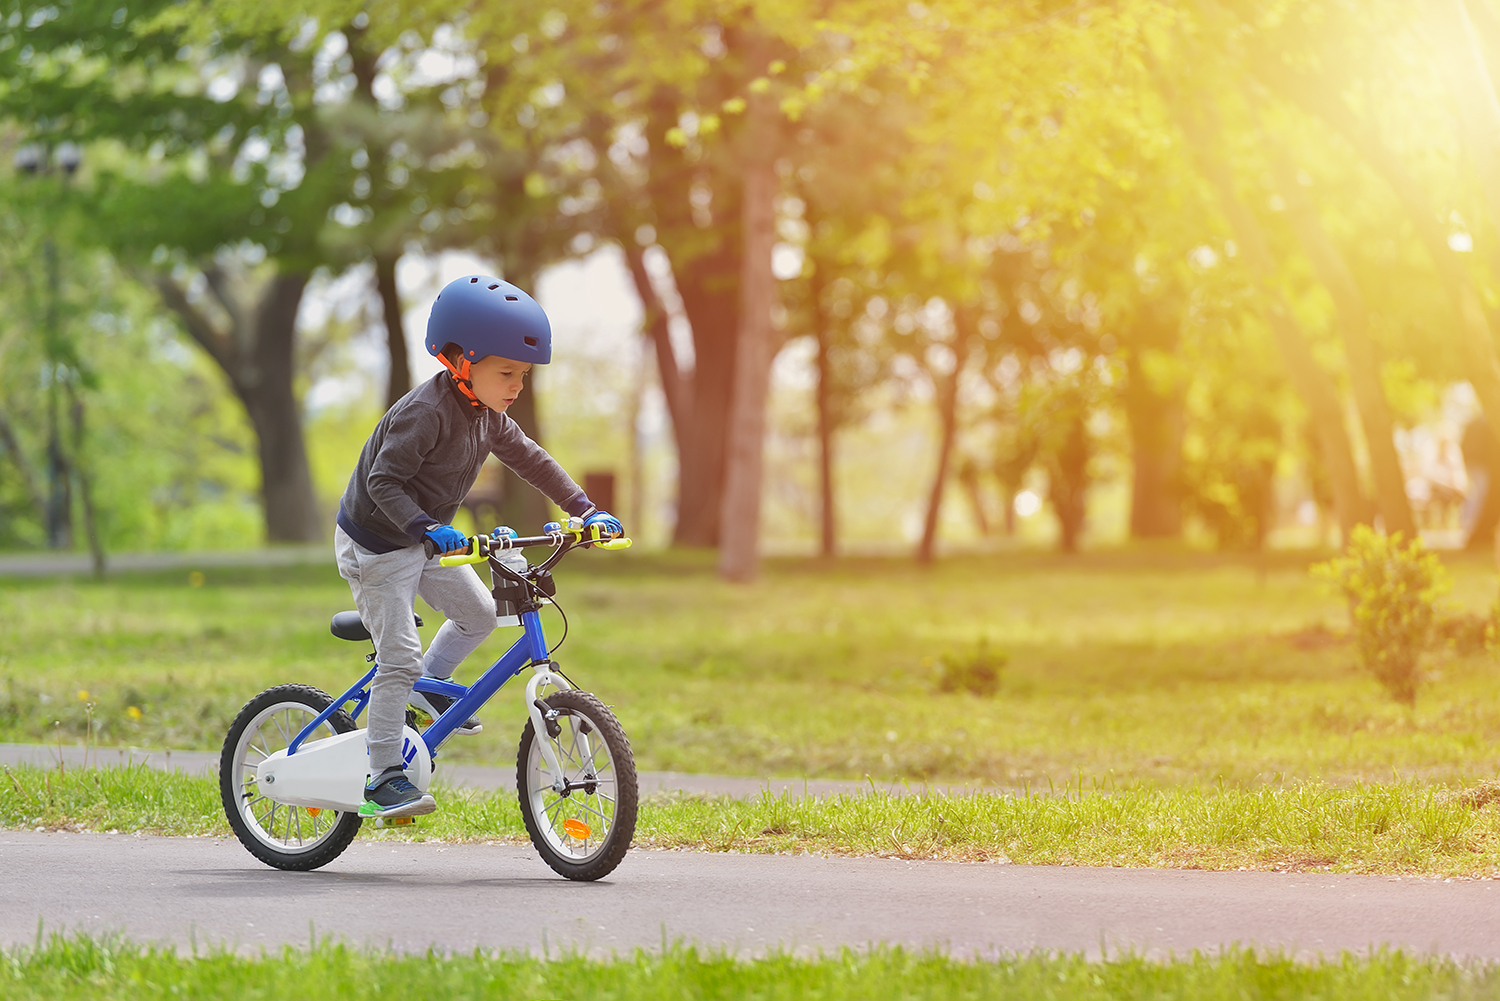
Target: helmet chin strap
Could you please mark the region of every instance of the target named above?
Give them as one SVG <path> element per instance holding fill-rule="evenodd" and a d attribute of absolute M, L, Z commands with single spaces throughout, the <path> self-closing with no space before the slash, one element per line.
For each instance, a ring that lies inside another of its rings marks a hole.
<path fill-rule="evenodd" d="M 471 374 L 471 362 L 466 358 L 461 358 L 459 365 L 455 366 L 446 355 L 440 352 L 436 356 L 442 365 L 448 370 L 459 390 L 471 403 L 475 408 L 485 408 L 485 404 L 481 402 L 473 392 Z"/>

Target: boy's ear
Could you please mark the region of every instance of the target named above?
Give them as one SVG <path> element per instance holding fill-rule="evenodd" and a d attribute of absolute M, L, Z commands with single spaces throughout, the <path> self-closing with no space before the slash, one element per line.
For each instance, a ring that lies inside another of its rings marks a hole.
<path fill-rule="evenodd" d="M 462 361 L 462 350 L 461 346 L 452 342 L 445 344 L 440 353 L 455 367 Z"/>

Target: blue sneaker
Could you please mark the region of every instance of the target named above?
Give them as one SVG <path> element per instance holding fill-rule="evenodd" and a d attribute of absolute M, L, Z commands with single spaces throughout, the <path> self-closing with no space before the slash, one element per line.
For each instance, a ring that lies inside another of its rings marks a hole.
<path fill-rule="evenodd" d="M 411 784 L 401 769 L 388 769 L 365 786 L 365 802 L 358 809 L 359 816 L 366 818 L 400 818 L 424 815 L 435 811 L 436 805 L 434 797 L 419 790 Z"/>

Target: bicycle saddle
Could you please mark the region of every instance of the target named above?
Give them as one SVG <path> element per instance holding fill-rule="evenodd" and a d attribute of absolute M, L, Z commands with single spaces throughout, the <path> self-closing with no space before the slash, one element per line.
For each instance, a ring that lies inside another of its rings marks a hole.
<path fill-rule="evenodd" d="M 331 619 L 330 628 L 332 635 L 341 639 L 353 641 L 370 640 L 371 635 L 356 609 L 335 613 Z M 417 627 L 423 626 L 423 621 L 420 615 L 414 614 L 414 622 Z"/>

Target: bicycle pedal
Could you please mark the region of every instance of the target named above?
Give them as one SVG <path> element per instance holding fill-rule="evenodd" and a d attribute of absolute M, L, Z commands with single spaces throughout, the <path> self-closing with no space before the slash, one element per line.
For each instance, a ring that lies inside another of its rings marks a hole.
<path fill-rule="evenodd" d="M 387 827 L 404 826 L 415 826 L 416 822 L 416 817 L 394 817 L 390 818 L 382 817 L 378 817 L 374 819 L 374 826 L 379 829 Z"/>

